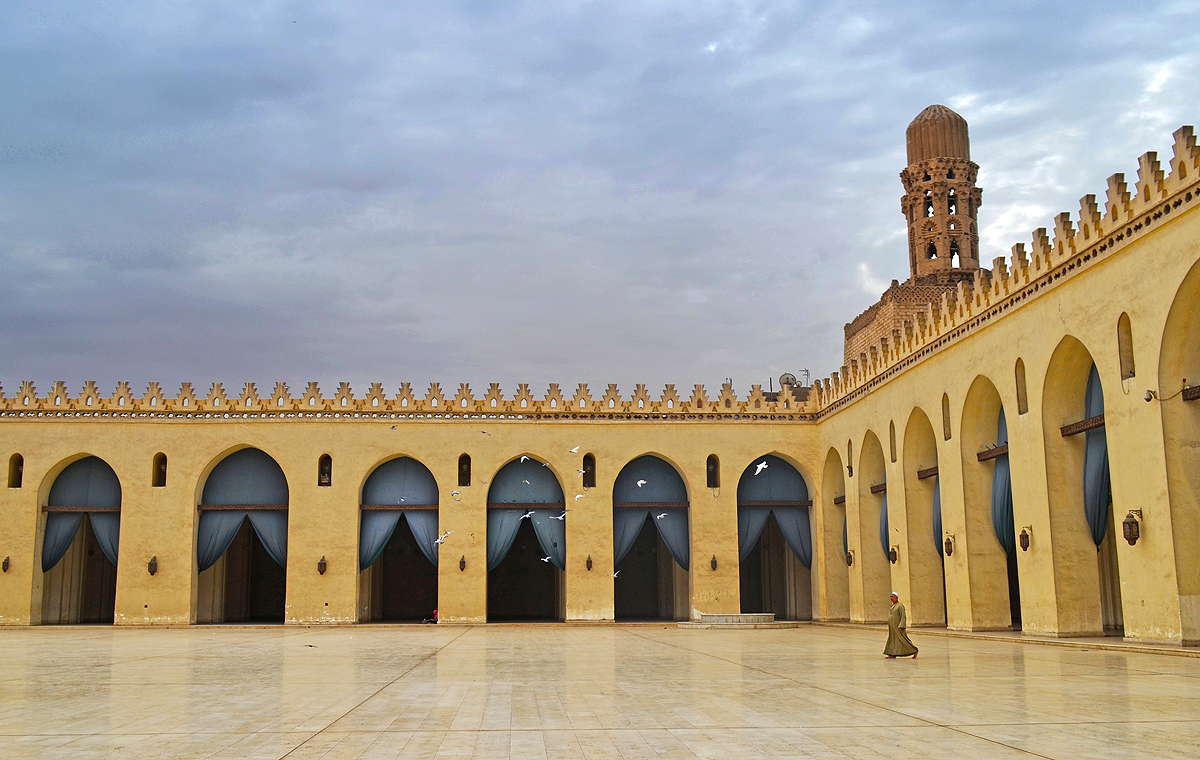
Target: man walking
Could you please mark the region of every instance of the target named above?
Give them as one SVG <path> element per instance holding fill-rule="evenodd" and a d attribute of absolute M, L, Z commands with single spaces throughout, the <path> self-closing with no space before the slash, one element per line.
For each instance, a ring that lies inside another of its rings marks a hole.
<path fill-rule="evenodd" d="M 898 595 L 893 591 L 890 596 L 891 606 L 888 623 L 889 635 L 884 653 L 889 659 L 911 656 L 915 659 L 919 650 L 913 644 L 906 634 L 906 611 L 904 605 L 900 603 Z"/>

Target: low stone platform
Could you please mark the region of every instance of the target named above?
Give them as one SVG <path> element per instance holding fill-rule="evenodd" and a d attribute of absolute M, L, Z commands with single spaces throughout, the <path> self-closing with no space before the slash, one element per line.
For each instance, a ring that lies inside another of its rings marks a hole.
<path fill-rule="evenodd" d="M 799 623 L 795 621 L 776 621 L 773 613 L 727 614 L 706 614 L 702 613 L 699 621 L 679 622 L 676 627 L 683 629 L 770 629 L 793 628 L 798 627 Z"/>

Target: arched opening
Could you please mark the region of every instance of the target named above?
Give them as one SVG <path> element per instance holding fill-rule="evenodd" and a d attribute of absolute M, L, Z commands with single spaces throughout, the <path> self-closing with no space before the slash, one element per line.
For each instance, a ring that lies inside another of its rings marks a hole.
<path fill-rule="evenodd" d="M 165 453 L 160 452 L 155 454 L 152 461 L 152 487 L 161 488 L 166 486 L 167 478 L 167 458 Z"/>
<path fill-rule="evenodd" d="M 815 552 L 823 572 L 825 587 L 822 594 L 818 593 L 817 605 L 818 613 L 823 620 L 849 620 L 849 568 L 845 561 L 848 550 L 848 525 L 845 505 L 846 499 L 845 479 L 841 456 L 835 448 L 831 448 L 827 455 L 823 471 L 821 495 L 823 515 L 821 535 Z"/>
<path fill-rule="evenodd" d="M 469 455 L 464 453 L 459 457 L 458 464 L 458 487 L 469 487 L 471 484 L 471 459 Z"/>
<path fill-rule="evenodd" d="M 948 215 L 957 215 L 957 198 L 955 190 L 952 187 L 948 192 Z"/>
<path fill-rule="evenodd" d="M 10 457 L 8 473 L 8 488 L 21 488 L 23 479 L 23 455 L 16 453 Z"/>
<path fill-rule="evenodd" d="M 908 541 L 903 561 L 907 569 L 909 580 L 909 599 L 905 600 L 909 623 L 913 625 L 942 626 L 946 625 L 945 583 L 943 557 L 943 536 L 936 438 L 932 424 L 923 410 L 916 407 L 909 416 L 904 435 L 903 481 L 905 500 L 905 516 Z"/>
<path fill-rule="evenodd" d="M 926 218 L 933 217 L 934 215 L 934 207 L 932 194 L 931 190 L 924 190 L 924 214 Z"/>
<path fill-rule="evenodd" d="M 1130 319 L 1127 313 L 1122 313 L 1119 318 L 1117 328 L 1118 351 L 1119 355 L 1121 379 L 1126 380 L 1135 377 L 1134 355 Z"/>
<path fill-rule="evenodd" d="M 58 475 L 51 486 L 46 504 L 41 568 L 43 573 L 41 619 L 43 624 L 113 623 L 114 617 L 122 489 L 116 474 L 104 460 L 94 456 L 87 456 L 68 465 Z"/>
<path fill-rule="evenodd" d="M 594 488 L 596 485 L 596 468 L 595 459 L 593 455 L 589 453 L 584 455 L 582 465 L 582 484 L 584 488 Z"/>
<path fill-rule="evenodd" d="M 986 377 L 977 376 L 969 388 L 964 405 L 962 425 L 962 462 L 966 526 L 966 536 L 956 538 L 956 557 L 966 552 L 971 590 L 969 610 L 956 605 L 948 624 L 953 628 L 976 630 L 1022 628 L 1018 558 L 1014 537 L 1018 529 L 1015 524 L 1010 473 L 1007 452 L 1007 427 L 1000 397 L 995 385 Z"/>
<path fill-rule="evenodd" d="M 891 573 L 888 551 L 892 543 L 888 523 L 886 474 L 883 449 L 876 435 L 868 430 L 861 447 L 858 470 L 859 544 L 852 573 L 856 567 L 862 578 L 863 606 L 863 622 L 874 623 L 886 620 L 890 609 Z"/>
<path fill-rule="evenodd" d="M 563 620 L 565 616 L 565 521 L 568 517 L 563 491 L 555 474 L 538 459 L 525 455 L 505 465 L 494 477 L 489 487 L 487 509 L 488 621 L 516 620 L 537 621 Z"/>
<path fill-rule="evenodd" d="M 803 477 L 790 463 L 774 455 L 757 458 L 741 475 L 737 489 L 741 606 L 742 613 L 774 613 L 777 620 L 812 619 L 811 567 L 813 555 L 809 489 Z"/>
<path fill-rule="evenodd" d="M 1054 542 L 1059 633 L 1123 635 L 1123 621 L 1112 497 L 1109 481 L 1107 443 L 1103 424 L 1104 396 L 1098 372 L 1088 350 L 1076 339 L 1068 335 L 1058 344 L 1049 364 L 1043 396 L 1043 433 L 1045 442 L 1050 519 Z"/>
<path fill-rule="evenodd" d="M 1014 371 L 1018 410 L 1018 414 L 1022 415 L 1027 414 L 1029 410 L 1025 371 L 1025 367 L 1022 359 L 1018 358 L 1016 362 Z"/>
<path fill-rule="evenodd" d="M 1158 365 L 1158 383 L 1164 440 L 1173 552 L 1180 599 L 1200 599 L 1200 406 L 1192 393 L 1181 390 L 1190 383 L 1200 387 L 1200 351 L 1195 351 L 1195 336 L 1200 334 L 1200 262 L 1192 267 L 1177 292 L 1165 323 Z M 1200 645 L 1200 605 L 1180 604 L 1182 640 L 1188 645 Z M 1168 551 L 1162 533 L 1144 532 L 1137 548 L 1164 554 Z"/>
<path fill-rule="evenodd" d="M 362 488 L 359 547 L 359 592 L 358 619 L 363 622 L 432 620 L 438 605 L 439 490 L 433 475 L 425 465 L 409 457 L 400 457 L 383 462 L 370 473 Z"/>
<path fill-rule="evenodd" d="M 614 605 L 616 620 L 687 620 L 690 615 L 689 579 L 690 555 L 689 505 L 686 487 L 680 475 L 670 463 L 654 455 L 644 455 L 625 464 L 615 482 L 613 492 L 614 518 Z"/>
<path fill-rule="evenodd" d="M 932 242 L 930 242 L 927 248 L 926 255 L 928 259 L 937 259 L 937 249 L 936 245 Z"/>
<path fill-rule="evenodd" d="M 720 467 L 719 458 L 714 454 L 708 456 L 706 463 L 706 483 L 708 488 L 720 488 Z"/>
<path fill-rule="evenodd" d="M 957 241 L 952 241 L 949 248 L 949 254 L 951 266 L 960 266 L 961 264 L 960 250 Z"/>
<path fill-rule="evenodd" d="M 317 483 L 318 487 L 331 487 L 332 463 L 331 455 L 324 454 L 319 457 L 318 464 Z"/>
<path fill-rule="evenodd" d="M 202 492 L 197 540 L 197 623 L 244 622 L 283 623 L 285 606 L 289 487 L 281 467 L 270 455 L 256 448 L 244 448 L 233 452 L 221 460 L 207 477 Z"/>

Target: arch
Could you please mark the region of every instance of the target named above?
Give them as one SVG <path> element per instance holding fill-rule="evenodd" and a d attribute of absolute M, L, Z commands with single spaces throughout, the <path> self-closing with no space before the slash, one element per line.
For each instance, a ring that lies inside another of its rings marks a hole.
<path fill-rule="evenodd" d="M 937 248 L 934 242 L 930 242 L 927 247 L 926 256 L 927 259 L 935 259 L 938 257 Z"/>
<path fill-rule="evenodd" d="M 469 487 L 471 484 L 471 458 L 468 454 L 464 453 L 460 455 L 458 462 L 457 475 L 458 487 Z"/>
<path fill-rule="evenodd" d="M 285 474 L 276 460 L 263 450 L 243 446 L 220 458 L 203 481 L 197 535 L 197 622 L 253 621 L 282 622 L 285 613 L 289 486 Z"/>
<path fill-rule="evenodd" d="M 1021 624 L 1018 557 L 1002 544 L 997 531 L 1014 536 L 1016 528 L 1011 522 L 999 524 L 993 514 L 994 492 L 998 467 L 1006 470 L 1008 459 L 1000 457 L 979 461 L 979 452 L 994 449 L 1001 443 L 1000 420 L 1003 410 L 1001 399 L 995 384 L 987 377 L 979 374 L 972 382 L 965 397 L 961 425 L 962 442 L 960 447 L 964 494 L 965 536 L 955 536 L 956 552 L 947 562 L 956 562 L 960 556 L 968 559 L 969 597 L 948 601 L 950 627 L 972 630 L 1008 629 Z"/>
<path fill-rule="evenodd" d="M 584 455 L 582 463 L 582 484 L 583 488 L 592 488 L 596 487 L 596 464 L 594 455 L 590 453 Z"/>
<path fill-rule="evenodd" d="M 880 622 L 887 619 L 891 586 L 891 567 L 883 545 L 891 543 L 889 532 L 885 530 L 886 520 L 887 491 L 872 493 L 872 487 L 887 483 L 883 448 L 875 432 L 868 430 L 865 434 L 860 448 L 858 472 L 858 490 L 859 534 L 854 566 L 860 575 L 863 598 L 863 622 Z"/>
<path fill-rule="evenodd" d="M 152 469 L 151 486 L 157 488 L 161 488 L 166 486 L 167 478 L 167 456 L 162 452 L 157 452 L 152 459 Z"/>
<path fill-rule="evenodd" d="M 909 582 L 909 598 L 906 603 L 910 625 L 946 625 L 945 585 L 942 546 L 943 536 L 940 499 L 937 444 L 932 423 L 920 406 L 912 410 L 905 426 L 904 437 L 903 485 L 905 500 L 905 520 L 908 542 L 903 555 L 903 565 L 907 570 Z"/>
<path fill-rule="evenodd" d="M 1025 366 L 1022 358 L 1017 358 L 1014 369 L 1015 383 L 1018 411 L 1018 415 L 1024 415 L 1029 411 Z"/>
<path fill-rule="evenodd" d="M 560 620 L 565 617 L 564 594 L 566 551 L 565 529 L 566 509 L 563 489 L 556 475 L 548 464 L 525 453 L 505 464 L 493 477 L 488 492 L 487 507 L 488 620 Z"/>
<path fill-rule="evenodd" d="M 43 573 L 41 619 L 43 623 L 113 622 L 114 618 L 122 488 L 118 477 L 107 461 L 92 455 L 83 455 L 68 464 L 53 476 L 47 497 L 42 546 L 41 569 Z"/>
<path fill-rule="evenodd" d="M 1091 353 L 1075 336 L 1067 335 L 1059 342 L 1048 365 L 1042 397 L 1043 431 L 1046 454 L 1049 517 L 1054 543 L 1058 633 L 1063 634 L 1094 635 L 1121 628 L 1122 620 L 1111 499 L 1107 486 L 1107 450 L 1102 428 L 1079 435 L 1062 435 L 1061 428 L 1092 416 L 1089 401 L 1098 401 L 1101 414 L 1103 409 L 1103 392 Z M 1104 493 L 1091 493 L 1085 483 L 1091 470 L 1101 465 Z M 1090 526 L 1084 504 L 1090 500 L 1104 510 Z M 1094 459 L 1097 453 L 1104 455 L 1102 465 Z"/>
<path fill-rule="evenodd" d="M 430 620 L 438 606 L 438 582 L 439 490 L 435 477 L 424 464 L 410 457 L 400 456 L 381 462 L 366 477 L 360 491 L 361 509 L 359 543 L 360 594 L 359 615 L 365 621 Z"/>
<path fill-rule="evenodd" d="M 24 462 L 22 454 L 15 453 L 10 456 L 8 475 L 8 487 L 17 489 L 22 487 Z"/>
<path fill-rule="evenodd" d="M 317 481 L 317 487 L 330 487 L 332 474 L 332 460 L 330 454 L 323 454 L 318 458 Z"/>
<path fill-rule="evenodd" d="M 845 478 L 841 456 L 836 448 L 832 447 L 828 451 L 822 473 L 821 496 L 821 530 L 814 547 L 819 569 L 818 576 L 817 615 L 823 620 L 850 620 L 849 583 L 850 568 L 846 565 L 845 557 L 848 552 L 848 523 L 845 504 L 846 497 Z"/>
<path fill-rule="evenodd" d="M 812 545 L 809 487 L 800 472 L 790 463 L 775 454 L 768 454 L 754 459 L 741 475 L 737 490 L 741 595 L 742 613 L 775 612 L 777 619 L 811 619 L 812 603 L 811 585 Z"/>
<path fill-rule="evenodd" d="M 628 462 L 618 474 L 613 487 L 614 523 L 614 563 L 617 575 L 614 585 L 614 606 L 617 619 L 687 619 L 690 615 L 688 572 L 690 565 L 690 528 L 688 496 L 685 482 L 673 464 L 655 454 L 645 454 Z"/>
<path fill-rule="evenodd" d="M 1120 366 L 1120 374 L 1122 381 L 1135 377 L 1134 353 L 1130 319 L 1127 313 L 1122 313 L 1118 319 L 1117 332 L 1118 351 Z"/>
<path fill-rule="evenodd" d="M 1195 336 L 1200 334 L 1200 262 L 1194 264 L 1177 289 L 1164 325 L 1157 370 L 1157 383 L 1165 449 L 1168 496 L 1178 591 L 1180 598 L 1200 599 L 1200 456 L 1200 403 L 1186 400 L 1184 390 L 1189 384 L 1200 385 L 1200 353 L 1195 350 Z M 1180 605 L 1182 639 L 1189 644 L 1200 643 L 1200 605 Z M 1141 540 L 1149 542 L 1148 549 L 1153 550 L 1156 537 L 1146 534 Z"/>
<path fill-rule="evenodd" d="M 708 488 L 720 488 L 720 464 L 719 459 L 716 454 L 710 454 L 706 461 L 706 484 Z"/>

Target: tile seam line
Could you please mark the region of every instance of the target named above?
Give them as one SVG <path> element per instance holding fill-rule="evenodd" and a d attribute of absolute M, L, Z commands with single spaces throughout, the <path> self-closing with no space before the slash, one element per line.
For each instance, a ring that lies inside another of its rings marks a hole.
<path fill-rule="evenodd" d="M 896 709 L 874 704 L 862 699 L 839 693 L 831 689 L 804 683 L 787 676 L 776 675 L 757 667 L 737 663 L 727 659 L 679 645 L 666 643 L 660 640 L 631 631 L 626 631 L 630 635 L 665 646 L 672 647 L 730 664 L 740 668 L 744 668 L 773 677 L 778 677 L 809 688 L 883 710 L 909 719 L 916 720 L 929 725 L 949 730 L 1030 756 L 1053 760 L 1051 757 L 1010 745 L 990 738 L 978 736 L 950 725 L 942 724 L 922 717 L 910 715 Z"/>
<path fill-rule="evenodd" d="M 385 683 L 334 719 L 279 757 L 279 760 L 283 760 L 291 755 L 325 732 L 328 728 L 344 718 L 372 699 L 384 690 L 407 675 L 413 670 L 431 659 L 466 635 L 472 629 L 466 628 L 459 634 L 415 662 L 389 682 Z"/>

